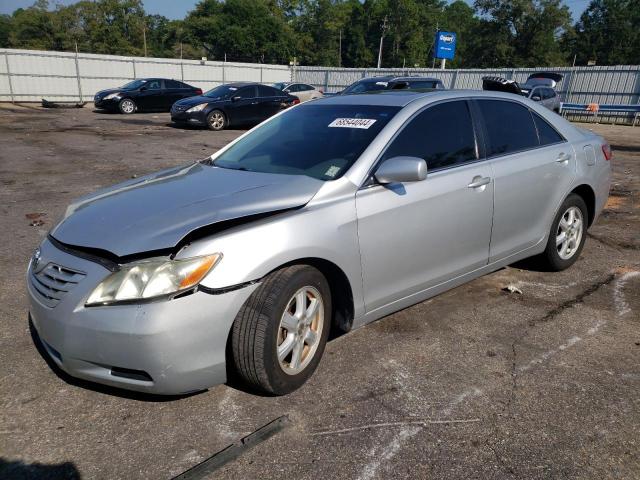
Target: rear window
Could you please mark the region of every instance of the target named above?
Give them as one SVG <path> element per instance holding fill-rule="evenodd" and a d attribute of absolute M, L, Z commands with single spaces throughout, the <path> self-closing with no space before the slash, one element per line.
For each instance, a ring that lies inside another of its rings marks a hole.
<path fill-rule="evenodd" d="M 399 111 L 400 107 L 361 105 L 302 105 L 284 113 L 259 127 L 246 137 L 215 159 L 214 165 L 219 167 L 268 173 L 304 175 L 323 180 L 335 180 L 346 172 L 393 116 Z"/>
<path fill-rule="evenodd" d="M 439 82 L 437 81 L 425 81 L 419 80 L 421 81 L 408 81 L 408 88 L 411 89 L 434 89 L 438 88 Z"/>
<path fill-rule="evenodd" d="M 528 108 L 515 102 L 495 100 L 478 100 L 478 104 L 483 116 L 488 136 L 487 156 L 492 156 L 511 153 L 536 147 L 539 145 L 537 132 Z"/>

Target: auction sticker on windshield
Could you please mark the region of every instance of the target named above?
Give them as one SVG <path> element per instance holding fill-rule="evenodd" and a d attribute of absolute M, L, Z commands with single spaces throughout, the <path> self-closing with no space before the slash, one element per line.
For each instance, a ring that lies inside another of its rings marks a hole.
<path fill-rule="evenodd" d="M 328 125 L 328 127 L 339 128 L 350 128 L 367 129 L 377 121 L 375 119 L 353 118 L 337 118 Z"/>

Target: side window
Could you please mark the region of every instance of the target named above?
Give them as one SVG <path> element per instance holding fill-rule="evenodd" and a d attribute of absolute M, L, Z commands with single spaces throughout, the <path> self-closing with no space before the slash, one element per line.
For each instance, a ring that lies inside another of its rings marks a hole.
<path fill-rule="evenodd" d="M 240 89 L 232 96 L 239 96 L 242 98 L 252 98 L 256 97 L 256 88 L 255 86 L 251 86 L 249 87 L 245 87 L 241 89 Z"/>
<path fill-rule="evenodd" d="M 531 112 L 533 117 L 536 128 L 538 133 L 540 144 L 542 146 L 562 142 L 566 140 L 545 120 L 535 112 Z"/>
<path fill-rule="evenodd" d="M 551 88 L 546 88 L 548 96 L 547 98 L 552 98 L 556 97 L 556 91 Z"/>
<path fill-rule="evenodd" d="M 398 135 L 392 142 L 383 155 L 383 160 L 397 156 L 412 156 L 426 159 L 428 170 L 432 171 L 457 165 L 476 160 L 476 154 L 475 137 L 470 113 L 466 101 L 452 101 L 430 107 L 417 115 Z"/>
<path fill-rule="evenodd" d="M 538 137 L 529 108 L 514 102 L 497 100 L 478 100 L 478 104 L 482 113 L 488 137 L 487 156 L 506 154 L 537 147 L 538 143 Z"/>
<path fill-rule="evenodd" d="M 147 87 L 150 90 L 155 90 L 160 89 L 162 88 L 161 81 L 162 80 L 152 80 L 148 82 Z"/>
<path fill-rule="evenodd" d="M 531 99 L 533 99 L 533 97 L 538 97 L 541 99 L 543 98 L 542 91 L 542 89 L 540 88 L 534 88 L 530 96 Z"/>
<path fill-rule="evenodd" d="M 300 87 L 300 91 L 309 91 L 314 90 L 314 87 L 306 84 L 301 84 Z"/>
<path fill-rule="evenodd" d="M 267 86 L 259 85 L 258 88 L 258 96 L 261 97 L 271 97 L 278 96 L 282 95 L 282 92 L 273 88 Z"/>
<path fill-rule="evenodd" d="M 293 84 L 288 87 L 288 90 L 290 93 L 297 92 L 301 91 L 300 86 L 299 84 Z"/>
<path fill-rule="evenodd" d="M 173 80 L 165 80 L 165 85 L 167 89 L 177 89 L 184 88 L 184 85 L 177 81 Z"/>

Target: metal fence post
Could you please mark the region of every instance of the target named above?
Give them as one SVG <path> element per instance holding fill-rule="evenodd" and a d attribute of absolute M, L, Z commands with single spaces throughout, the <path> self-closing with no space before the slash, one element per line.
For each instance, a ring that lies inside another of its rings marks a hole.
<path fill-rule="evenodd" d="M 11 103 L 15 103 L 15 101 L 12 83 L 11 75 L 8 58 L 8 53 L 5 52 L 5 62 L 8 81 L 9 91 L 10 93 Z"/>
<path fill-rule="evenodd" d="M 450 89 L 454 89 L 455 87 L 458 75 L 458 69 L 456 69 L 453 76 L 450 87 Z"/>
<path fill-rule="evenodd" d="M 326 92 L 328 91 L 329 81 L 329 71 L 328 68 L 325 72 L 324 90 Z"/>
<path fill-rule="evenodd" d="M 83 95 L 81 83 L 81 79 L 79 69 L 79 56 L 78 52 L 77 43 L 76 44 L 75 60 L 76 74 L 77 82 L 79 97 L 79 101 L 83 103 Z"/>
<path fill-rule="evenodd" d="M 225 84 L 226 82 L 225 63 L 226 65 L 226 54 L 225 56 L 225 62 L 223 62 L 222 67 L 222 83 Z"/>
<path fill-rule="evenodd" d="M 260 66 L 260 83 L 263 83 L 263 68 L 264 67 Z"/>
<path fill-rule="evenodd" d="M 184 81 L 184 68 L 183 61 L 182 58 L 180 62 L 181 74 L 181 81 Z"/>
<path fill-rule="evenodd" d="M 133 77 L 134 79 L 137 78 L 136 69 L 136 65 L 135 58 L 132 58 L 133 73 Z"/>

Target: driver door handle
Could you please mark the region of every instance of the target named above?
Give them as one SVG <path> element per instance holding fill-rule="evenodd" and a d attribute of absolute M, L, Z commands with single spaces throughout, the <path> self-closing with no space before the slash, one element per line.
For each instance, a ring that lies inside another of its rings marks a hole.
<path fill-rule="evenodd" d="M 565 163 L 569 161 L 571 159 L 571 155 L 563 152 L 559 154 L 556 160 L 556 162 L 561 163 Z"/>
<path fill-rule="evenodd" d="M 477 176 L 476 178 L 475 176 L 472 182 L 468 184 L 468 188 L 478 188 L 486 185 L 490 183 L 491 181 L 491 177 L 481 177 Z"/>

